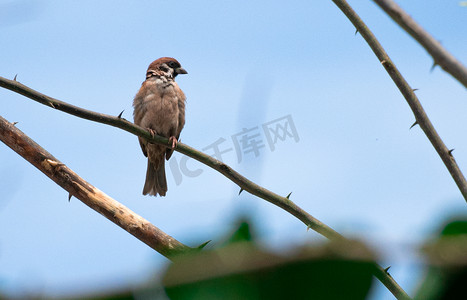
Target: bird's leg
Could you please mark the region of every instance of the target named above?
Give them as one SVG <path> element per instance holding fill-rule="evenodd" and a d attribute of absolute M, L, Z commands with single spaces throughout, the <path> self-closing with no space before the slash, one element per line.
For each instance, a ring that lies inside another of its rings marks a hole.
<path fill-rule="evenodd" d="M 178 142 L 176 137 L 175 136 L 171 136 L 169 139 L 169 145 L 171 145 L 171 148 L 174 149 L 177 145 Z"/>
<path fill-rule="evenodd" d="M 155 137 L 156 133 L 153 129 L 149 128 L 146 128 L 149 132 L 153 138 Z M 148 143 L 154 143 L 152 141 L 148 141 Z"/>

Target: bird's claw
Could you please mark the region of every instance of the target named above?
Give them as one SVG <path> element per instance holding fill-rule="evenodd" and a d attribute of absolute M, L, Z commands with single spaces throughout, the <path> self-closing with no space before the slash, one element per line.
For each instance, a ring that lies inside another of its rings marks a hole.
<path fill-rule="evenodd" d="M 177 145 L 178 141 L 177 141 L 176 137 L 172 136 L 169 139 L 169 145 L 171 145 L 171 148 L 174 149 Z"/>
<path fill-rule="evenodd" d="M 153 138 L 154 138 L 156 134 L 154 130 L 150 128 L 147 128 L 147 129 L 150 133 Z"/>

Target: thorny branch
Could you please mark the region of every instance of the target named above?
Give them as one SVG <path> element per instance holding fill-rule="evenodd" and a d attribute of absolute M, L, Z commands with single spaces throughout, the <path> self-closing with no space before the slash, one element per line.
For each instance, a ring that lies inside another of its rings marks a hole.
<path fill-rule="evenodd" d="M 227 165 L 189 146 L 179 142 L 175 150 L 195 159 L 208 166 L 216 170 L 237 184 L 241 189 L 272 203 L 284 209 L 299 219 L 310 228 L 328 238 L 342 238 L 342 236 L 329 227 L 313 217 L 287 198 L 276 194 L 252 182 L 237 172 Z M 38 92 L 16 81 L 0 77 L 0 86 L 18 93 L 45 105 L 64 112 L 93 121 L 117 127 L 153 142 L 168 146 L 168 139 L 157 135 L 152 136 L 150 132 L 122 118 L 95 112 L 77 107 L 45 95 Z"/>
<path fill-rule="evenodd" d="M 249 180 L 225 164 L 197 150 L 179 142 L 175 150 L 195 159 L 208 166 L 216 170 L 235 183 L 240 187 L 240 191 L 246 191 L 267 201 L 283 209 L 291 214 L 304 223 L 308 228 L 312 229 L 326 237 L 333 240 L 345 238 L 328 226 L 315 218 L 302 209 L 286 197 L 281 196 L 270 191 L 260 186 Z M 113 126 L 124 130 L 153 142 L 168 146 L 168 139 L 156 135 L 152 136 L 150 132 L 118 116 L 117 117 L 98 113 L 77 107 L 45 95 L 34 90 L 14 80 L 9 80 L 0 76 L 0 86 L 25 96 L 31 99 L 55 109 L 63 111 L 76 116 L 82 118 Z M 392 277 L 380 266 L 376 264 L 375 275 L 398 299 L 410 299 L 407 295 Z"/>
<path fill-rule="evenodd" d="M 450 74 L 467 88 L 467 68 L 451 54 L 432 36 L 427 32 L 408 14 L 393 1 L 391 0 L 373 0 L 382 9 L 398 24 L 420 44 L 432 57 L 434 61 L 433 66 L 440 65 L 446 72 Z"/>

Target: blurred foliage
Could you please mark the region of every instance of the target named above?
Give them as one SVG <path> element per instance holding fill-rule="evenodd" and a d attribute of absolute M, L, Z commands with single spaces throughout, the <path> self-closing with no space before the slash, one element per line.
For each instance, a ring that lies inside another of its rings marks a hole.
<path fill-rule="evenodd" d="M 265 249 L 257 242 L 254 227 L 250 221 L 241 217 L 236 223 L 235 230 L 218 239 L 218 247 L 196 251 L 176 257 L 163 275 L 162 287 L 160 279 L 153 279 L 133 290 L 68 298 L 72 299 L 98 299 L 102 300 L 151 299 L 201 299 L 205 300 L 216 299 L 228 300 L 237 299 L 366 299 L 372 286 L 375 256 L 363 243 L 356 241 L 329 242 L 324 244 L 295 247 L 284 253 L 277 254 Z M 431 300 L 436 299 L 467 299 L 467 218 L 452 220 L 441 227 L 435 237 L 424 246 L 422 251 L 427 259 L 428 268 L 425 277 L 416 294 L 415 299 Z M 36 296 L 29 299 L 47 299 L 47 297 Z"/>
<path fill-rule="evenodd" d="M 463 218 L 450 221 L 441 228 L 438 235 L 434 240 L 427 243 L 422 250 L 427 257 L 429 266 L 425 278 L 416 295 L 415 299 L 431 300 L 432 299 L 467 299 L 467 219 Z"/>
<path fill-rule="evenodd" d="M 373 255 L 362 243 L 356 242 L 335 243 L 331 242 L 324 245 L 293 249 L 286 255 L 278 255 L 263 249 L 255 242 L 250 222 L 242 220 L 237 228 L 220 248 L 181 256 L 177 258 L 164 275 L 163 282 L 169 299 L 323 299 L 365 299 L 372 284 Z"/>
<path fill-rule="evenodd" d="M 239 223 L 238 227 L 228 238 L 224 245 L 228 245 L 233 244 L 239 242 L 255 242 L 256 240 L 256 235 L 252 230 L 250 223 L 246 218 L 242 217 L 236 222 Z"/>

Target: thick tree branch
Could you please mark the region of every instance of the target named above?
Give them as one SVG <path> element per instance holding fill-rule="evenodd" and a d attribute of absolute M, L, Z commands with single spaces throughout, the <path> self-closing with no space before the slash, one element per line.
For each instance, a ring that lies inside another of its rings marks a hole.
<path fill-rule="evenodd" d="M 325 224 L 316 219 L 298 206 L 286 197 L 282 197 L 256 184 L 244 177 L 227 165 L 197 150 L 179 142 L 175 150 L 195 159 L 208 166 L 216 170 L 235 183 L 243 190 L 259 197 L 285 210 L 300 220 L 310 228 L 330 239 L 345 239 L 344 237 Z M 168 146 L 168 139 L 158 136 L 153 136 L 146 130 L 118 116 L 118 117 L 97 113 L 77 107 L 45 95 L 38 92 L 14 80 L 10 80 L 0 77 L 0 86 L 18 93 L 38 102 L 51 107 L 71 114 L 79 117 L 116 127 L 156 143 Z M 376 265 L 375 276 L 399 299 L 410 299 L 404 291 L 390 275 L 381 267 Z"/>
<path fill-rule="evenodd" d="M 455 160 L 452 155 L 452 151 L 448 149 L 436 131 L 433 125 L 429 119 L 420 102 L 412 89 L 391 60 L 381 45 L 373 34 L 352 8 L 348 4 L 345 0 L 332 0 L 349 19 L 371 48 L 394 82 L 406 100 L 413 112 L 416 119 L 416 123 L 420 126 L 439 155 L 447 168 L 458 187 L 464 198 L 467 202 L 467 182 Z"/>
<path fill-rule="evenodd" d="M 146 244 L 169 259 L 175 255 L 192 249 L 165 233 L 146 220 L 93 186 L 80 177 L 65 165 L 58 160 L 9 122 L 0 116 L 0 140 L 28 161 L 65 190 L 91 208 L 95 210 Z"/>
<path fill-rule="evenodd" d="M 392 0 L 374 0 L 380 8 L 384 10 L 390 17 L 419 43 L 434 59 L 434 65 L 440 65 L 446 72 L 450 74 L 467 88 L 467 68 L 444 48 L 436 39 L 427 32 L 409 15 Z"/>

